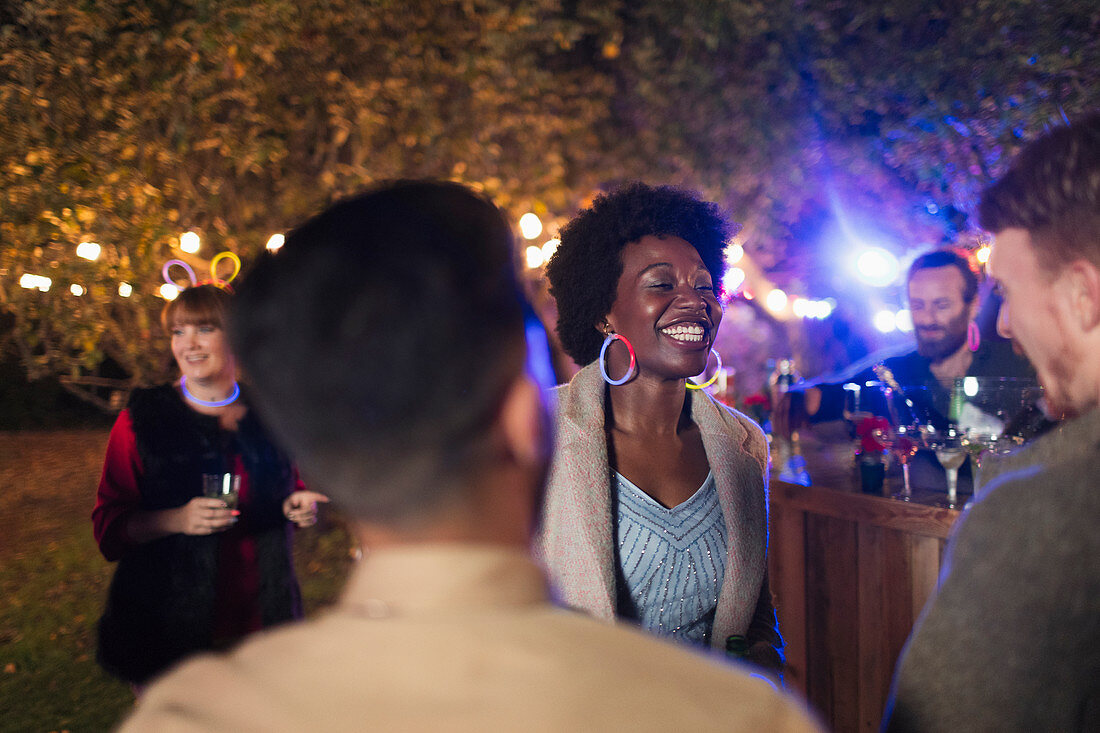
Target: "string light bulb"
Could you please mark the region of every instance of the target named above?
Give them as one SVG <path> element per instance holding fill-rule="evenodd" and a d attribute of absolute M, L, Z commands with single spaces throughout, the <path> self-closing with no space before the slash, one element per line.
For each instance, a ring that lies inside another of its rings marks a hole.
<path fill-rule="evenodd" d="M 99 244 L 94 242 L 83 242 L 77 245 L 76 252 L 77 256 L 90 261 L 95 261 L 99 256 L 101 252 L 101 248 Z"/>
<path fill-rule="evenodd" d="M 548 262 L 555 252 L 560 244 L 560 239 L 554 238 L 549 240 L 542 245 L 541 250 L 544 262 Z"/>
<path fill-rule="evenodd" d="M 531 245 L 526 248 L 525 253 L 526 262 L 528 269 L 536 269 L 542 265 L 545 259 L 541 246 Z"/>
<path fill-rule="evenodd" d="M 197 253 L 201 245 L 201 240 L 198 234 L 193 231 L 189 231 L 180 235 L 180 249 L 185 252 L 191 254 Z"/>
<path fill-rule="evenodd" d="M 519 221 L 519 225 L 521 233 L 525 239 L 531 240 L 537 238 L 541 233 L 543 229 L 542 223 L 538 216 L 532 212 L 528 212 L 521 217 Z"/>

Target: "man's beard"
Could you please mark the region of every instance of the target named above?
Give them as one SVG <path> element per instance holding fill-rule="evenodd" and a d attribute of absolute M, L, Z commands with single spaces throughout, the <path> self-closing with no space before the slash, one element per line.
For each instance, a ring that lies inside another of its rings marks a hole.
<path fill-rule="evenodd" d="M 943 334 L 940 338 L 924 336 L 920 327 L 916 329 L 917 350 L 919 354 L 934 363 L 940 362 L 954 354 L 965 344 L 967 339 L 968 319 L 964 311 L 960 316 L 946 324 L 943 328 Z"/>

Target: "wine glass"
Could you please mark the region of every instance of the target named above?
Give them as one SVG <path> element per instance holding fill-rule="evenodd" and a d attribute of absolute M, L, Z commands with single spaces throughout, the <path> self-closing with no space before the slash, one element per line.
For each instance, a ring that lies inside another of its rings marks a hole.
<path fill-rule="evenodd" d="M 954 380 L 954 402 L 958 404 L 956 428 L 961 435 L 963 444 L 975 460 L 974 489 L 977 493 L 982 465 L 986 457 L 1011 451 L 1026 440 L 1034 430 L 1033 413 L 1037 411 L 1036 404 L 1043 392 L 1035 380 L 1027 378 L 965 377 Z"/>
<path fill-rule="evenodd" d="M 905 501 L 910 501 L 912 497 L 909 468 L 911 460 L 920 447 L 920 432 L 916 428 L 900 425 L 895 430 L 892 439 L 889 443 L 890 452 L 902 467 L 903 487 L 901 492 L 893 494 L 893 498 Z"/>
<path fill-rule="evenodd" d="M 930 446 L 933 450 L 938 460 L 945 470 L 947 475 L 947 507 L 956 508 L 958 502 L 957 493 L 957 483 L 958 471 L 968 457 L 967 450 L 955 429 L 950 428 L 946 431 L 937 434 L 929 440 Z"/>
<path fill-rule="evenodd" d="M 997 453 L 1000 446 L 1004 445 L 1006 441 L 1002 440 L 1001 434 L 997 433 L 971 430 L 966 432 L 962 440 L 963 445 L 973 459 L 976 469 L 973 473 L 973 492 L 976 496 L 979 486 L 983 457 L 990 453 Z"/>

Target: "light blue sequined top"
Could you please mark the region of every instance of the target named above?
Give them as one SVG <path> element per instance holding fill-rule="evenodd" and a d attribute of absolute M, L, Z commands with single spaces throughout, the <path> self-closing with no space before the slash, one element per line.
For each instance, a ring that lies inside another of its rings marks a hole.
<path fill-rule="evenodd" d="M 686 640 L 705 645 L 709 643 L 719 592 L 724 574 L 727 554 L 727 535 L 713 474 L 709 474 L 702 485 L 691 498 L 671 509 L 664 507 L 616 471 L 616 528 L 619 572 L 618 611 L 620 616 L 636 619 L 642 627 L 657 634 Z"/>

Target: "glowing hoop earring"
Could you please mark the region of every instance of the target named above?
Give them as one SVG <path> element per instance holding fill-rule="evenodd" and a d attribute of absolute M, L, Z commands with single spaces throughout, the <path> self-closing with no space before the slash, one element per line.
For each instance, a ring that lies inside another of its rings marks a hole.
<path fill-rule="evenodd" d="M 714 383 L 717 379 L 719 374 L 723 368 L 723 364 L 720 356 L 718 352 L 712 348 L 709 352 L 714 355 L 717 363 L 716 369 L 713 376 L 708 380 L 701 384 L 696 384 L 688 380 L 686 384 L 687 388 L 692 389 L 703 389 Z M 703 372 L 705 375 L 705 367 Z"/>
<path fill-rule="evenodd" d="M 974 321 L 970 321 L 968 325 L 967 336 L 967 341 L 968 347 L 971 352 L 975 352 L 979 350 L 981 342 L 981 335 L 980 330 Z"/>
<path fill-rule="evenodd" d="M 608 334 L 604 341 L 598 358 L 600 373 L 603 378 L 609 385 L 616 386 L 623 384 L 634 375 L 636 366 L 636 354 L 630 342 L 625 337 L 613 332 Z M 614 340 L 619 340 L 623 342 L 628 349 L 630 356 L 630 363 L 626 374 L 620 380 L 612 380 L 607 371 L 605 365 L 605 355 L 608 348 Z"/>
<path fill-rule="evenodd" d="M 187 272 L 192 286 L 197 284 L 196 276 L 193 270 L 187 263 L 177 259 L 172 259 L 165 263 L 162 269 L 162 276 L 166 283 L 173 286 L 178 287 L 174 281 L 170 277 L 170 267 L 173 265 L 179 265 Z"/>

